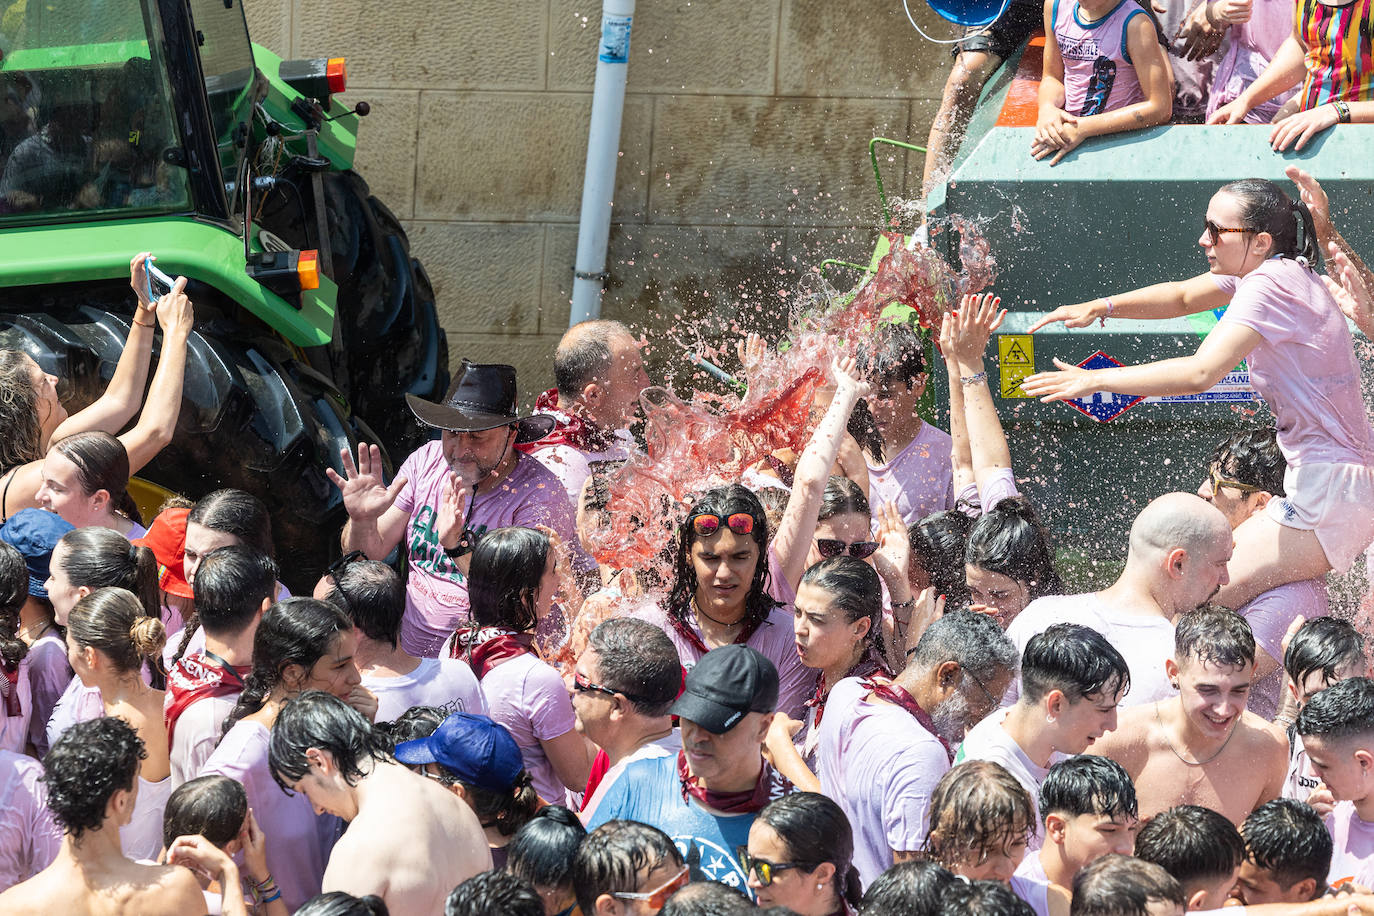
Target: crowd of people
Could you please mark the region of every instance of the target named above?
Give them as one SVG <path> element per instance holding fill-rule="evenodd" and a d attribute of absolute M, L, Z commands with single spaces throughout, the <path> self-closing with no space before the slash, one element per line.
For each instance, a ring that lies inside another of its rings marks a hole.
<path fill-rule="evenodd" d="M 388 478 L 380 448 L 364 442 L 330 474 L 348 514 L 335 561 L 307 597 L 288 594 L 275 560 L 272 521 L 256 497 L 235 489 L 168 503 L 145 528 L 126 483 L 172 434 L 192 313 L 182 281 L 156 302 L 146 298 L 145 253 L 131 262 L 138 308 L 106 395 L 69 417 L 48 374 L 23 353 L 0 352 L 0 698 L 0 912 L 668 916 L 691 914 L 1004 914 L 1141 916 L 1243 905 L 1257 915 L 1374 913 L 1374 688 L 1364 633 L 1328 598 L 1326 575 L 1349 571 L 1374 539 L 1374 439 L 1347 317 L 1374 331 L 1374 278 L 1334 228 L 1323 189 L 1296 170 L 1299 202 L 1268 181 L 1233 181 L 1211 198 L 1202 239 L 1208 274 L 1053 310 L 1036 325 L 1175 316 L 1230 306 L 1193 356 L 1090 373 L 1065 365 L 1024 380 L 1026 392 L 1052 400 L 1103 390 L 1164 395 L 1205 390 L 1243 358 L 1276 423 L 1235 432 L 1137 514 L 1120 577 L 1094 593 L 1071 594 L 1033 501 L 1020 492 L 983 357 L 1005 314 L 992 294 L 965 296 L 935 329 L 949 384 L 949 431 L 937 429 L 916 412 L 928 384 L 928 343 L 912 324 L 879 322 L 831 348 L 799 452 L 780 447 L 674 505 L 654 503 L 673 531 L 656 562 L 616 564 L 601 534 L 665 521 L 625 512 L 622 490 L 650 453 L 632 433 L 649 379 L 632 332 L 612 320 L 575 325 L 556 349 L 552 388 L 521 416 L 514 368 L 463 360 L 442 403 L 408 398 L 416 419 L 436 433 Z M 739 348 L 748 375 L 768 345 L 754 337 Z M 148 385 L 149 348 L 160 326 L 163 353 Z M 1325 248 L 1330 276 L 1312 269 Z M 1145 30 L 1127 14 L 1121 34 Z"/>

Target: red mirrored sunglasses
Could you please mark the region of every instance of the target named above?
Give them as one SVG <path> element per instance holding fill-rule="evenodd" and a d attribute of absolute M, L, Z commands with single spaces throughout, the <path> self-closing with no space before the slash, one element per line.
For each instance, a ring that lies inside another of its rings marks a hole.
<path fill-rule="evenodd" d="M 716 534 L 723 524 L 736 534 L 744 535 L 752 533 L 754 529 L 754 518 L 748 513 L 741 512 L 732 514 L 724 518 L 720 515 L 708 513 L 699 514 L 692 517 L 691 521 L 695 534 L 700 537 L 706 537 Z"/>

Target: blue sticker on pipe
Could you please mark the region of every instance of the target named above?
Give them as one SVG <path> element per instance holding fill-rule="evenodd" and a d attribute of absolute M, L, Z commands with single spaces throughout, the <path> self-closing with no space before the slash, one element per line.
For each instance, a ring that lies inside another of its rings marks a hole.
<path fill-rule="evenodd" d="M 631 16 L 607 16 L 603 17 L 599 61 L 612 64 L 626 64 L 628 59 L 631 25 Z"/>

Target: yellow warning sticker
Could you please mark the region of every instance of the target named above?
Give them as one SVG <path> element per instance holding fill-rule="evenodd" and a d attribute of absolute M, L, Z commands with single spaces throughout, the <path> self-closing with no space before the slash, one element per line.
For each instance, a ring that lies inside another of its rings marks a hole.
<path fill-rule="evenodd" d="M 1000 396 L 1005 399 L 1030 397 L 1021 388 L 1021 381 L 1035 373 L 1034 358 L 1034 341 L 1032 335 L 998 335 L 998 346 L 1000 373 Z"/>

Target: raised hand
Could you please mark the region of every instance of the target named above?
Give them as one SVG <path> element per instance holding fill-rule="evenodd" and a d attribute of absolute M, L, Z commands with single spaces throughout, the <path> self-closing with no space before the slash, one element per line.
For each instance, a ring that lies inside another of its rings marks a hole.
<path fill-rule="evenodd" d="M 736 351 L 744 372 L 746 380 L 752 376 L 767 356 L 768 348 L 767 342 L 760 335 L 751 332 L 739 340 L 736 347 Z"/>
<path fill-rule="evenodd" d="M 1037 397 L 1043 402 L 1081 398 L 1101 390 L 1101 386 L 1093 381 L 1094 372 L 1067 363 L 1057 358 L 1053 360 L 1059 371 L 1037 373 L 1025 379 L 1021 385 L 1023 392 L 1032 397 Z"/>
<path fill-rule="evenodd" d="M 351 518 L 375 520 L 393 505 L 399 493 L 407 482 L 405 477 L 398 475 L 389 487 L 383 483 L 383 465 L 379 446 L 359 442 L 356 465 L 349 450 L 341 450 L 340 455 L 346 476 L 341 476 L 331 468 L 326 468 L 326 474 L 330 480 L 341 492 L 345 508 Z"/>
<path fill-rule="evenodd" d="M 870 385 L 859 376 L 857 369 L 857 361 L 852 357 L 842 357 L 832 361 L 831 371 L 836 382 L 837 392 L 844 390 L 852 391 L 856 399 L 866 397 L 871 391 Z"/>
<path fill-rule="evenodd" d="M 153 307 L 148 295 L 148 280 L 146 270 L 146 260 L 153 256 L 148 252 L 141 252 L 134 256 L 130 263 L 130 284 L 136 295 L 140 306 L 146 309 Z"/>
<path fill-rule="evenodd" d="M 999 310 L 1000 298 L 990 293 L 967 295 L 963 297 L 960 308 L 949 316 L 943 324 L 951 325 L 950 343 L 958 360 L 965 365 L 981 362 L 991 335 L 1002 323 L 1006 315 L 1006 310 Z"/>
<path fill-rule="evenodd" d="M 187 280 L 184 276 L 178 276 L 170 291 L 158 299 L 153 309 L 164 335 L 177 332 L 189 333 L 193 325 L 194 319 L 192 303 L 184 292 Z"/>
<path fill-rule="evenodd" d="M 238 836 L 243 853 L 246 875 L 256 883 L 263 883 L 270 875 L 266 858 L 266 838 L 250 807 Z"/>
<path fill-rule="evenodd" d="M 1029 329 L 1031 334 L 1051 324 L 1062 322 L 1066 328 L 1080 328 L 1088 326 L 1095 320 L 1105 316 L 1107 310 L 1100 299 L 1091 302 L 1062 306 L 1044 316 Z"/>
<path fill-rule="evenodd" d="M 1323 282 L 1344 314 L 1367 336 L 1374 337 L 1374 292 L 1369 288 L 1360 272 L 1335 242 L 1328 244 L 1327 268 L 1330 275 L 1322 277 Z"/>
<path fill-rule="evenodd" d="M 880 546 L 873 556 L 875 568 L 884 581 L 888 583 L 888 589 L 895 602 L 905 601 L 910 589 L 906 579 L 911 555 L 910 540 L 906 526 L 892 501 L 879 505 L 877 516 L 879 521 L 877 537 Z"/>
<path fill-rule="evenodd" d="M 460 479 L 456 473 L 450 471 L 446 477 L 440 498 L 435 522 L 436 530 L 441 546 L 447 549 L 453 549 L 458 545 L 466 520 L 466 508 L 472 496 L 472 489 Z"/>

